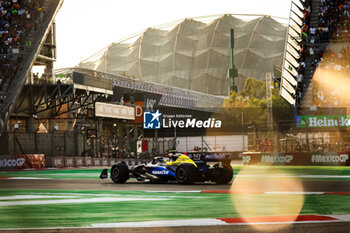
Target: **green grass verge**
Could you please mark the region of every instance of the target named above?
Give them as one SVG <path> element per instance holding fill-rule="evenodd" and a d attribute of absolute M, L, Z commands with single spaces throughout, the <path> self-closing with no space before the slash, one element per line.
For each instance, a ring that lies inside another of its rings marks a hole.
<path fill-rule="evenodd" d="M 0 228 L 34 228 L 57 227 L 86 227 L 93 223 L 124 222 L 161 220 L 188 219 L 232 217 L 240 217 L 233 203 L 234 198 L 239 198 L 249 200 L 255 200 L 255 202 L 249 202 L 248 208 L 252 208 L 256 212 L 251 216 L 263 216 L 274 215 L 274 210 L 279 208 L 285 203 L 281 203 L 281 199 L 292 202 L 293 198 L 285 195 L 241 194 L 217 194 L 195 193 L 152 193 L 140 191 L 86 191 L 64 190 L 0 190 L 0 198 L 15 195 L 72 195 L 76 198 L 97 198 L 105 195 L 127 197 L 158 198 L 164 198 L 165 200 L 152 201 L 148 200 L 140 201 L 113 202 L 91 203 L 65 204 L 18 205 L 0 206 Z M 350 214 L 350 196 L 332 195 L 304 195 L 304 204 L 299 214 L 319 214 L 323 215 L 338 214 Z M 293 214 L 286 210 L 283 215 Z M 1 200 L 0 204 L 7 201 Z"/>

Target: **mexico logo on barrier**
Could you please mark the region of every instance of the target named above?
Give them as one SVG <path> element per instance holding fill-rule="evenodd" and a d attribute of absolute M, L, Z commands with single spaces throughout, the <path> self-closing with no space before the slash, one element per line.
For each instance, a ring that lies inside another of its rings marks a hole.
<path fill-rule="evenodd" d="M 161 127 L 161 114 L 158 109 L 156 112 L 144 112 L 143 119 L 143 128 L 146 129 L 160 129 Z"/>
<path fill-rule="evenodd" d="M 311 161 L 313 163 L 346 163 L 348 161 L 349 157 L 349 155 L 348 154 L 332 155 L 322 155 L 314 154 L 313 156 L 312 154 Z"/>
<path fill-rule="evenodd" d="M 262 163 L 291 163 L 291 162 L 293 159 L 293 155 L 262 155 L 261 160 Z"/>
<path fill-rule="evenodd" d="M 17 158 L 13 159 L 4 159 L 0 160 L 0 168 L 7 168 L 16 167 L 20 167 L 24 164 L 25 160 L 24 158 Z"/>

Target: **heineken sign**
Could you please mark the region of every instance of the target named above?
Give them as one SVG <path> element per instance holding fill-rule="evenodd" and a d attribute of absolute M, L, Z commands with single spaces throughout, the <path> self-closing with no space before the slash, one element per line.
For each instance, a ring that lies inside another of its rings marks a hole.
<path fill-rule="evenodd" d="M 350 115 L 328 115 L 326 116 L 297 116 L 297 128 L 326 128 L 345 127 L 350 127 Z"/>

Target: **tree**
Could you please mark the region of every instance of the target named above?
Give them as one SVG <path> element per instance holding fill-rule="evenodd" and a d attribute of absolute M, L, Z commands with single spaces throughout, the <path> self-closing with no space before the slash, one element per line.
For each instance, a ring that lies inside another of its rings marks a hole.
<path fill-rule="evenodd" d="M 245 82 L 244 88 L 244 92 L 232 92 L 228 99 L 225 101 L 224 106 L 226 110 L 230 115 L 232 120 L 237 124 L 241 124 L 241 115 L 243 111 L 244 117 L 244 122 L 254 122 L 258 125 L 267 125 L 267 112 L 268 114 L 266 95 L 266 82 L 264 81 L 251 78 L 247 78 Z M 279 90 L 274 88 L 272 92 L 272 96 L 274 119 L 275 123 L 277 123 L 281 120 L 290 120 L 292 115 L 291 109 L 289 105 L 279 94 Z"/>

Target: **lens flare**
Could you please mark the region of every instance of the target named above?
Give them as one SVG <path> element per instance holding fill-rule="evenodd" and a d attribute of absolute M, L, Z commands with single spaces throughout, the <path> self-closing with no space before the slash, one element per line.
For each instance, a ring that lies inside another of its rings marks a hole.
<path fill-rule="evenodd" d="M 232 200 L 237 212 L 247 223 L 251 223 L 254 228 L 258 231 L 269 231 L 273 228 L 263 224 L 255 225 L 252 223 L 253 217 L 266 216 L 276 216 L 278 221 L 278 215 L 285 222 L 293 222 L 299 214 L 302 208 L 304 200 L 302 182 L 297 178 L 293 177 L 289 174 L 283 172 L 277 168 L 271 167 L 255 166 L 242 169 L 236 177 L 231 187 L 232 196 Z M 282 228 L 287 227 L 284 223 L 283 225 L 278 225 L 277 227 Z M 272 229 L 276 230 L 276 226 Z"/>
<path fill-rule="evenodd" d="M 347 73 L 341 72 L 320 67 L 317 68 L 313 78 L 313 104 L 317 106 L 348 106 L 350 103 L 350 81 L 348 77 Z"/>

